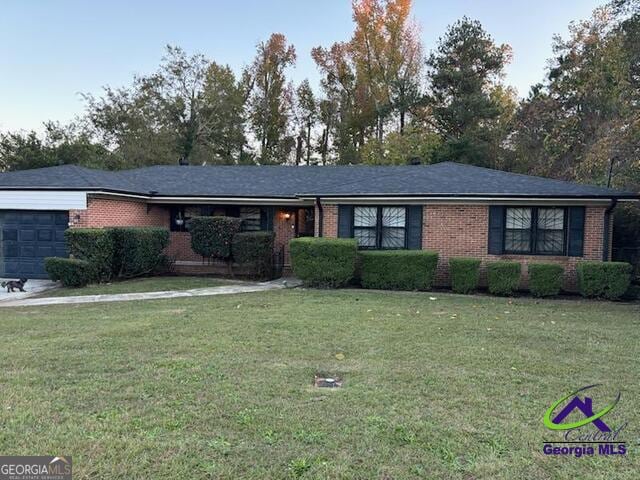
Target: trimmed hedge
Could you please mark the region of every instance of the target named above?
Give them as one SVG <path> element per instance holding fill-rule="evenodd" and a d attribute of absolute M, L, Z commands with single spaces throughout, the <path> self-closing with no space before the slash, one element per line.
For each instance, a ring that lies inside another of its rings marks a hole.
<path fill-rule="evenodd" d="M 188 220 L 187 224 L 187 228 L 191 235 L 191 244 L 193 251 L 201 255 L 205 258 L 215 258 L 225 260 L 229 260 L 232 255 L 232 243 L 234 235 L 240 231 L 242 219 L 234 217 L 219 216 L 203 217 L 194 217 Z"/>
<path fill-rule="evenodd" d="M 169 231 L 163 228 L 153 227 L 119 227 L 117 228 L 85 228 L 69 229 L 65 231 L 65 238 L 67 242 L 71 259 L 85 261 L 89 267 L 89 279 L 85 281 L 84 277 L 85 273 L 78 274 L 84 283 L 101 282 L 108 281 L 115 277 L 129 278 L 152 273 L 168 262 L 163 250 L 169 245 Z M 59 276 L 54 277 L 61 267 L 54 261 L 52 265 L 52 273 L 47 270 L 52 280 L 57 280 Z M 81 267 L 73 264 L 79 270 L 84 269 L 84 263 Z M 64 268 L 73 268 L 63 262 Z M 60 257 L 58 260 L 69 260 Z M 66 280 L 59 278 L 64 284 Z"/>
<path fill-rule="evenodd" d="M 438 254 L 435 252 L 419 250 L 390 250 L 386 251 L 366 251 L 360 252 L 360 278 L 363 288 L 398 290 L 427 290 L 431 288 L 435 275 L 437 264 Z"/>
<path fill-rule="evenodd" d="M 244 232 L 238 233 L 233 237 L 232 250 L 233 257 L 236 262 L 241 264 L 250 265 L 254 268 L 255 274 L 257 278 L 271 278 L 273 274 L 272 261 L 273 249 L 275 234 L 270 231 L 258 231 L 254 232 Z"/>
<path fill-rule="evenodd" d="M 127 278 L 135 277 L 152 273 L 167 262 L 163 251 L 169 244 L 170 237 L 168 229 L 157 227 L 115 227 L 108 229 L 113 239 L 114 247 L 114 254 L 111 269 L 113 276 Z"/>
<path fill-rule="evenodd" d="M 488 264 L 488 286 L 489 292 L 495 295 L 512 295 L 517 289 L 519 285 L 521 272 L 521 266 L 519 262 L 501 261 L 497 261 Z"/>
<path fill-rule="evenodd" d="M 114 240 L 109 229 L 87 228 L 75 228 L 67 229 L 64 233 L 69 251 L 71 257 L 89 262 L 93 268 L 91 281 L 108 281 L 112 276 L 112 265 L 114 258 L 115 249 Z"/>
<path fill-rule="evenodd" d="M 534 263 L 528 265 L 528 284 L 531 294 L 537 297 L 541 297 L 554 296 L 559 294 L 561 290 L 564 272 L 563 266 L 551 263 Z"/>
<path fill-rule="evenodd" d="M 289 244 L 293 273 L 307 285 L 323 287 L 338 287 L 343 286 L 350 282 L 354 276 L 357 256 L 357 241 L 353 239 L 319 238 L 312 237 L 303 237 L 290 240 Z"/>
<path fill-rule="evenodd" d="M 464 258 L 459 257 L 455 258 L 450 258 L 449 261 L 450 274 L 452 290 L 457 293 L 467 294 L 472 292 L 478 288 L 480 273 L 480 268 L 481 260 L 473 258 Z"/>
<path fill-rule="evenodd" d="M 93 281 L 95 273 L 95 268 L 90 262 L 83 260 L 67 258 L 49 257 L 44 259 L 45 265 L 45 269 L 52 281 L 59 281 L 66 287 L 82 287 Z"/>
<path fill-rule="evenodd" d="M 586 297 L 599 297 L 611 300 L 619 299 L 628 290 L 630 283 L 632 266 L 624 262 L 607 262 L 586 261 L 577 263 L 578 286 L 581 294 Z"/>

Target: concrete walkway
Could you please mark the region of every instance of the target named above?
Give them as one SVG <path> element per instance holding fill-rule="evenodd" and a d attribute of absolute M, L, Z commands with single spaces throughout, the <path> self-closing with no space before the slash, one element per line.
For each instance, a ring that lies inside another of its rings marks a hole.
<path fill-rule="evenodd" d="M 13 301 L 27 298 L 44 292 L 52 289 L 59 288 L 59 284 L 50 280 L 34 279 L 29 279 L 24 287 L 25 292 L 16 291 L 9 293 L 6 288 L 0 288 L 0 304 L 4 301 Z M 15 280 L 15 278 L 0 278 L 0 282 Z"/>
<path fill-rule="evenodd" d="M 137 293 L 92 295 L 40 298 L 27 298 L 6 300 L 0 301 L 0 307 L 38 306 L 45 305 L 75 304 L 105 302 L 115 302 L 141 300 L 150 300 L 172 298 L 180 298 L 256 292 L 288 288 L 299 286 L 301 282 L 296 279 L 286 278 L 288 279 L 279 279 L 267 282 L 255 283 L 246 282 L 244 284 L 176 291 L 143 292 Z"/>

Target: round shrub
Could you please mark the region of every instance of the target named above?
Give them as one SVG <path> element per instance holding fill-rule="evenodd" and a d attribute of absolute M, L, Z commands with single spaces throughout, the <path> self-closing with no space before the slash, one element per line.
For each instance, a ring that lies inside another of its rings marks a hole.
<path fill-rule="evenodd" d="M 233 257 L 236 263 L 253 266 L 256 278 L 272 278 L 272 260 L 274 240 L 274 233 L 270 231 L 257 231 L 255 232 L 244 232 L 238 233 L 233 237 L 232 250 Z"/>
<path fill-rule="evenodd" d="M 291 240 L 289 244 L 293 273 L 307 285 L 333 288 L 343 286 L 350 282 L 354 275 L 357 255 L 357 243 L 355 239 L 320 238 L 312 237 L 304 237 Z"/>
<path fill-rule="evenodd" d="M 95 271 L 94 267 L 88 261 L 76 259 L 53 257 L 49 257 L 44 259 L 45 265 L 45 269 L 51 280 L 61 282 L 64 287 L 84 287 L 94 279 Z"/>
<path fill-rule="evenodd" d="M 628 289 L 630 284 L 632 267 L 629 263 L 621 262 L 608 262 L 584 261 L 577 264 L 577 272 L 579 289 L 581 294 L 586 297 L 598 297 L 612 300 L 616 300 L 623 296 Z"/>
<path fill-rule="evenodd" d="M 528 283 L 531 294 L 537 297 L 545 297 L 558 295 L 561 291 L 564 272 L 563 265 L 548 263 L 535 263 L 528 266 Z"/>
<path fill-rule="evenodd" d="M 488 264 L 488 286 L 489 292 L 495 295 L 501 295 L 508 296 L 513 294 L 518 289 L 520 280 L 521 266 L 519 262 L 500 261 L 494 262 Z"/>
<path fill-rule="evenodd" d="M 477 289 L 479 283 L 480 273 L 480 266 L 481 262 L 479 259 L 471 258 L 450 258 L 449 261 L 450 274 L 452 290 L 457 293 L 467 294 L 472 292 Z"/>
<path fill-rule="evenodd" d="M 187 221 L 187 228 L 191 235 L 191 244 L 193 251 L 208 259 L 215 258 L 228 261 L 231 257 L 232 253 L 232 243 L 234 235 L 240 231 L 242 221 L 239 217 L 213 216 L 211 217 L 194 217 Z"/>
<path fill-rule="evenodd" d="M 361 283 L 364 288 L 398 290 L 427 290 L 431 288 L 436 271 L 438 255 L 436 252 L 417 250 L 390 250 L 388 251 L 364 251 L 360 252 L 359 266 Z"/>

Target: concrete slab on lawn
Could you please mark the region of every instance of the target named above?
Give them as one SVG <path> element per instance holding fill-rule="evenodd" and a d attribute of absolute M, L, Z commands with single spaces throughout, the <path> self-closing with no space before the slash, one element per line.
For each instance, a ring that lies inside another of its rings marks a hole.
<path fill-rule="evenodd" d="M 245 293 L 257 292 L 278 289 L 297 287 L 301 282 L 296 279 L 286 278 L 267 282 L 247 283 L 240 285 L 230 285 L 215 287 L 203 288 L 180 291 L 170 291 L 148 292 L 116 294 L 72 296 L 62 297 L 38 298 L 31 299 L 27 298 L 11 298 L 0 302 L 0 307 L 34 306 L 110 302 L 163 299 L 168 298 L 180 298 Z"/>
<path fill-rule="evenodd" d="M 29 279 L 24 286 L 25 292 L 16 291 L 12 293 L 7 292 L 6 286 L 0 290 L 0 306 L 3 302 L 10 301 L 15 301 L 27 298 L 40 293 L 59 287 L 59 284 L 50 280 Z M 13 278 L 0 278 L 0 282 L 4 282 L 17 279 Z"/>

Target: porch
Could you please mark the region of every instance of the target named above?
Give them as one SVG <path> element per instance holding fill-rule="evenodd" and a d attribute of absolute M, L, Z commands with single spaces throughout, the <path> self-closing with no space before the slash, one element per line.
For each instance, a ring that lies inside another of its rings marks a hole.
<path fill-rule="evenodd" d="M 191 249 L 191 240 L 187 225 L 189 219 L 196 216 L 228 216 L 242 219 L 242 231 L 273 231 L 275 235 L 274 242 L 274 265 L 278 271 L 286 271 L 290 270 L 289 241 L 297 237 L 314 235 L 315 221 L 314 208 L 309 206 L 270 205 L 198 204 L 152 204 L 149 208 L 163 208 L 169 213 L 170 243 L 165 252 L 174 262 L 174 267 L 177 272 L 183 274 L 228 274 L 227 263 L 215 261 L 208 262 Z M 243 266 L 234 265 L 234 273 L 244 275 Z"/>

